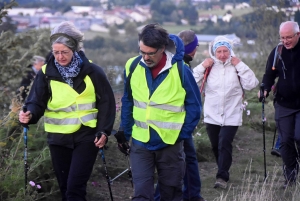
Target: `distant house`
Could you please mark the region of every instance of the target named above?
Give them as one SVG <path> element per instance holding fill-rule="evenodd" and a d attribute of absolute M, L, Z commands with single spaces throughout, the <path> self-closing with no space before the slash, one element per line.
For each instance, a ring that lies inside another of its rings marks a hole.
<path fill-rule="evenodd" d="M 63 16 L 54 16 L 52 17 L 48 17 L 49 27 L 51 29 L 52 29 L 61 23 L 61 22 L 69 20 L 65 17 Z"/>
<path fill-rule="evenodd" d="M 243 2 L 243 3 L 236 4 L 235 8 L 237 9 L 241 9 L 250 8 L 250 5 L 247 3 Z"/>
<path fill-rule="evenodd" d="M 11 8 L 13 9 L 8 9 L 7 12 L 8 12 L 8 16 L 18 16 L 16 15 L 23 16 L 34 16 L 36 13 L 37 8 Z"/>
<path fill-rule="evenodd" d="M 147 19 L 147 17 L 140 13 L 135 11 L 132 12 L 128 15 L 134 20 L 132 21 L 139 22 L 145 22 Z"/>
<path fill-rule="evenodd" d="M 198 18 L 198 21 L 201 22 L 207 21 L 211 19 L 211 15 L 209 14 L 200 14 Z"/>
<path fill-rule="evenodd" d="M 234 9 L 234 5 L 230 3 L 228 3 L 224 5 L 224 10 L 233 10 Z"/>
<path fill-rule="evenodd" d="M 76 14 L 86 15 L 90 13 L 93 9 L 93 7 L 89 6 L 71 6 L 72 11 Z"/>
<path fill-rule="evenodd" d="M 16 22 L 16 26 L 17 26 L 16 32 L 21 32 L 27 29 L 28 29 L 29 26 L 31 22 L 31 20 L 29 16 L 11 16 L 11 19 Z"/>
<path fill-rule="evenodd" d="M 104 21 L 109 25 L 113 25 L 115 24 L 119 25 L 124 23 L 125 20 L 121 17 L 119 16 L 119 12 L 114 10 L 110 11 L 105 11 L 103 17 Z"/>
<path fill-rule="evenodd" d="M 221 6 L 219 5 L 213 5 L 212 8 L 212 10 L 222 10 Z"/>
<path fill-rule="evenodd" d="M 223 21 L 226 22 L 230 22 L 231 18 L 232 18 L 232 14 L 226 13 L 222 18 Z"/>
<path fill-rule="evenodd" d="M 196 34 L 197 38 L 198 38 L 199 44 L 203 45 L 207 45 L 212 41 L 218 36 L 220 35 L 210 35 Z M 241 41 L 242 40 L 238 37 L 233 33 L 234 34 L 230 34 L 224 35 L 224 36 L 231 40 L 236 41 L 234 42 L 240 43 Z"/>

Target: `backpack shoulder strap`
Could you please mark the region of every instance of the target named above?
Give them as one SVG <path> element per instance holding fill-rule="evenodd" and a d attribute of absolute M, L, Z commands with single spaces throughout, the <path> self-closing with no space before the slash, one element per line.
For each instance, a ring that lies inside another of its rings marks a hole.
<path fill-rule="evenodd" d="M 275 70 L 276 68 L 277 62 L 278 64 L 279 59 L 281 59 L 281 56 L 283 45 L 282 43 L 279 43 L 276 47 L 274 55 L 272 70 Z"/>
<path fill-rule="evenodd" d="M 140 55 L 136 57 L 131 64 L 129 69 L 129 73 L 126 79 L 126 90 L 130 99 L 132 99 L 132 91 L 130 85 L 130 79 L 131 81 L 132 74 L 140 61 L 142 56 Z"/>
<path fill-rule="evenodd" d="M 184 71 L 185 68 L 183 62 L 184 61 L 179 61 L 178 60 L 177 65 L 178 70 L 182 85 L 182 87 L 184 83 L 184 79 L 185 75 L 184 77 L 185 69 Z"/>

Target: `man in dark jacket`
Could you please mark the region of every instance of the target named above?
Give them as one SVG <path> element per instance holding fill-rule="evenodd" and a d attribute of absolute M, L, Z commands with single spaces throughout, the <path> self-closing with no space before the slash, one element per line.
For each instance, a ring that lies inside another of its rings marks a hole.
<path fill-rule="evenodd" d="M 27 96 L 28 90 L 29 92 L 29 87 L 31 83 L 34 79 L 38 71 L 41 69 L 45 62 L 45 58 L 41 56 L 35 55 L 32 60 L 34 60 L 33 61 L 32 65 L 29 65 L 26 70 L 26 76 L 24 76 L 20 84 L 21 100 L 23 102 Z"/>
<path fill-rule="evenodd" d="M 284 171 L 285 179 L 284 188 L 295 184 L 299 168 L 297 160 L 299 156 L 297 149 L 300 150 L 300 78 L 300 70 L 299 66 L 300 60 L 299 25 L 295 22 L 289 21 L 281 23 L 279 31 L 280 39 L 283 45 L 281 56 L 281 58 L 275 67 L 273 67 L 274 56 L 276 51 L 275 47 L 271 52 L 266 65 L 266 69 L 262 83 L 264 83 L 264 96 L 267 97 L 276 78 L 278 75 L 277 90 L 275 98 L 275 119 L 280 136 L 282 141 L 281 142 L 280 150 L 285 167 Z"/>
<path fill-rule="evenodd" d="M 184 30 L 179 33 L 178 34 L 178 35 L 182 40 L 184 44 L 185 50 L 184 58 L 184 62 L 191 68 L 191 64 L 190 63 L 193 59 L 197 51 L 197 47 L 199 46 L 198 39 L 194 31 L 190 30 Z"/>
<path fill-rule="evenodd" d="M 184 179 L 183 198 L 184 201 L 204 201 L 204 200 L 201 196 L 201 182 L 199 172 L 197 156 L 194 146 L 193 138 L 188 138 L 184 140 L 184 150 L 186 157 L 185 156 L 186 162 L 186 170 Z M 198 45 L 199 47 L 198 39 L 194 31 L 190 30 L 182 30 L 178 35 L 182 40 L 184 44 L 185 48 L 184 61 L 187 64 L 191 67 L 190 63 L 193 59 L 197 50 Z"/>

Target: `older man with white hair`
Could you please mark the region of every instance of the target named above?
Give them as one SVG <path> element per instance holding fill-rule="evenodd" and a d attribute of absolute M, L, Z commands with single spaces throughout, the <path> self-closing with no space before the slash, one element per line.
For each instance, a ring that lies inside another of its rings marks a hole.
<path fill-rule="evenodd" d="M 285 188 L 295 184 L 299 169 L 298 158 L 299 160 L 300 140 L 300 78 L 300 70 L 299 66 L 300 60 L 300 51 L 299 36 L 300 38 L 299 26 L 297 22 L 290 21 L 282 22 L 279 28 L 279 39 L 282 44 L 281 57 L 280 61 L 274 63 L 274 57 L 276 58 L 275 54 L 278 54 L 278 48 L 274 48 L 271 52 L 267 60 L 265 73 L 262 82 L 264 85 L 264 96 L 267 97 L 277 77 L 278 77 L 278 81 L 276 85 L 276 91 L 274 103 L 275 111 L 275 119 L 281 140 L 280 149 L 281 154 L 284 165 L 284 171 L 285 181 L 282 188 Z"/>

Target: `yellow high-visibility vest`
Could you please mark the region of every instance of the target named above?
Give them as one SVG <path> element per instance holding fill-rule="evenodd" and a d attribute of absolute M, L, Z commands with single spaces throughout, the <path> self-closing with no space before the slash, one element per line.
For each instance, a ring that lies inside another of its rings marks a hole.
<path fill-rule="evenodd" d="M 94 128 L 96 127 L 97 119 L 98 109 L 95 108 L 96 102 L 96 98 L 94 86 L 89 76 L 86 76 L 84 79 L 86 86 L 85 90 L 80 94 L 79 94 L 71 87 L 68 84 L 53 80 L 50 80 L 51 94 L 52 98 L 48 101 L 47 108 L 44 114 L 44 119 L 45 131 L 55 133 L 70 134 L 76 131 L 83 125 Z M 42 68 L 43 73 L 47 72 L 46 71 L 46 64 Z"/>
<path fill-rule="evenodd" d="M 130 81 L 134 106 L 133 107 L 133 117 L 135 122 L 132 129 L 132 136 L 133 138 L 142 142 L 148 142 L 150 138 L 149 127 L 153 128 L 161 138 L 164 143 L 169 144 L 175 144 L 181 130 L 186 115 L 184 103 L 186 92 L 182 86 L 181 79 L 178 71 L 177 62 L 169 69 L 169 73 L 167 76 L 150 97 L 148 86 L 147 84 L 145 68 L 139 65 L 135 69 L 132 74 Z M 130 66 L 134 58 L 131 58 L 126 64 L 126 73 L 128 77 Z"/>

